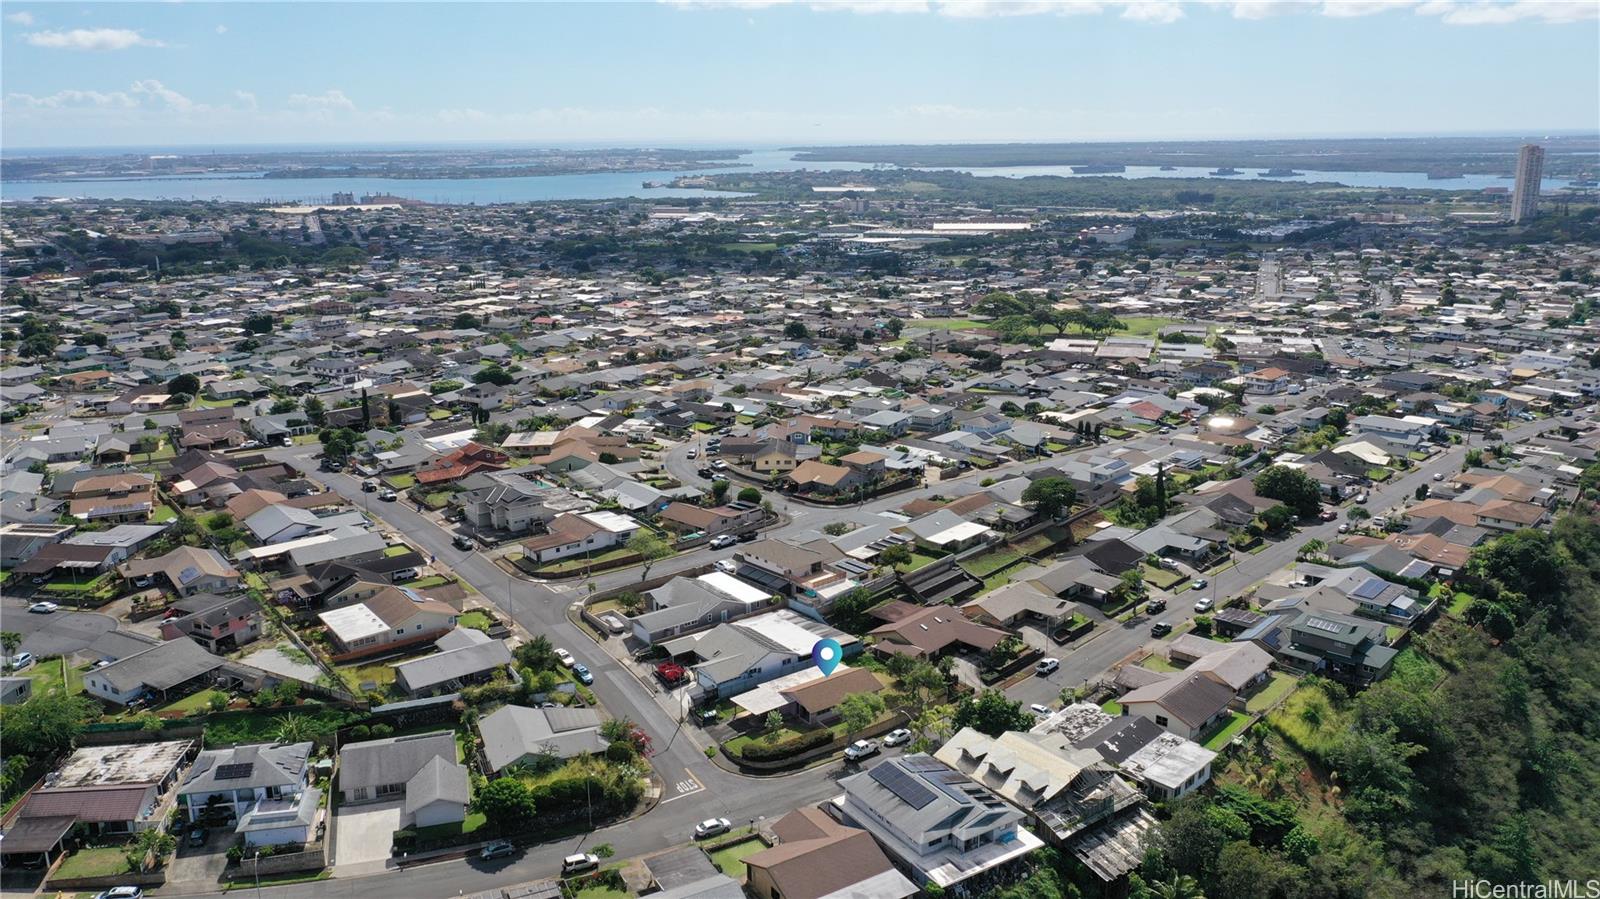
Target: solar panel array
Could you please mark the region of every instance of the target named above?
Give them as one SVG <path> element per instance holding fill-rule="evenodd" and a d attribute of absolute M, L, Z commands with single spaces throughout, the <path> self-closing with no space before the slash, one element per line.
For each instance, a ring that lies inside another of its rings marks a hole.
<path fill-rule="evenodd" d="M 886 762 L 876 766 L 869 771 L 869 775 L 874 780 L 892 792 L 902 801 L 913 808 L 919 810 L 931 803 L 936 797 L 926 786 L 895 764 Z"/>
<path fill-rule="evenodd" d="M 196 566 L 191 565 L 183 568 L 179 574 L 179 580 L 180 584 L 187 584 L 201 576 L 201 570 Z"/>
<path fill-rule="evenodd" d="M 1338 623 L 1320 618 L 1312 617 L 1307 619 L 1306 626 L 1319 630 L 1331 633 L 1339 633 L 1343 631 L 1343 627 Z"/>
<path fill-rule="evenodd" d="M 1368 578 L 1353 591 L 1353 595 L 1366 599 L 1371 599 L 1376 597 L 1382 593 L 1387 587 L 1386 582 L 1376 578 Z"/>
<path fill-rule="evenodd" d="M 253 763 L 232 763 L 217 766 L 216 780 L 225 780 L 240 779 L 249 777 L 253 770 Z"/>

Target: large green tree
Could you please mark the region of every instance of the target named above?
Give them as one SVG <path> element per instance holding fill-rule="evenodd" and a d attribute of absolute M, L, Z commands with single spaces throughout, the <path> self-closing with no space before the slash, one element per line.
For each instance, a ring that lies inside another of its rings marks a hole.
<path fill-rule="evenodd" d="M 1011 700 L 998 690 L 984 690 L 975 697 L 966 697 L 957 706 L 952 723 L 956 730 L 971 727 L 987 735 L 994 737 L 1008 731 L 1025 731 L 1031 728 L 1035 722 L 1034 716 L 1023 709 L 1020 702 Z"/>
<path fill-rule="evenodd" d="M 1252 482 L 1256 493 L 1261 496 L 1278 500 L 1291 508 L 1298 515 L 1309 517 L 1317 515 L 1320 509 L 1321 489 L 1317 482 L 1302 470 L 1281 465 L 1272 465 L 1257 475 Z"/>

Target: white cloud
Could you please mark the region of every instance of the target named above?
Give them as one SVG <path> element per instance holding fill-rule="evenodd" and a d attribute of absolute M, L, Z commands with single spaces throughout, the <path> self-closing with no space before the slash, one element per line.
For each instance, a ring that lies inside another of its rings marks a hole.
<path fill-rule="evenodd" d="M 138 30 L 103 28 L 93 29 L 49 30 L 30 33 L 25 36 L 27 43 L 40 48 L 97 51 L 127 49 L 134 47 L 164 47 L 162 42 L 144 37 Z"/>
<path fill-rule="evenodd" d="M 125 92 L 103 92 L 67 89 L 45 96 L 37 96 L 24 93 L 11 93 L 6 96 L 6 104 L 34 109 L 111 108 L 132 108 L 138 106 L 138 101 Z"/>
<path fill-rule="evenodd" d="M 1600 19 L 1600 5 L 1588 0 L 1572 0 L 1568 3 L 1552 0 L 1465 0 L 1456 3 L 1452 0 L 1433 0 L 1416 8 L 1419 15 L 1437 15 L 1443 23 L 1455 25 L 1491 25 L 1530 21 L 1548 24 L 1562 24 Z"/>
<path fill-rule="evenodd" d="M 6 21 L 19 25 L 26 26 L 30 26 L 34 24 L 35 20 L 32 14 L 24 11 L 20 11 L 5 15 Z"/>
<path fill-rule="evenodd" d="M 287 100 L 289 107 L 315 117 L 330 118 L 337 113 L 350 113 L 356 111 L 356 105 L 341 90 L 331 89 L 317 95 L 293 94 Z"/>
<path fill-rule="evenodd" d="M 215 27 L 215 32 L 220 35 L 228 33 L 228 25 L 220 24 Z"/>
<path fill-rule="evenodd" d="M 130 89 L 134 94 L 148 97 L 166 107 L 181 112 L 186 112 L 196 109 L 196 104 L 181 93 L 164 86 L 162 82 L 152 79 L 146 79 L 134 82 Z"/>
<path fill-rule="evenodd" d="M 1184 12 L 1182 4 L 1168 0 L 1135 0 L 1126 4 L 1121 18 L 1138 21 L 1162 24 L 1169 24 L 1183 18 Z"/>
<path fill-rule="evenodd" d="M 1438 17 L 1443 23 L 1455 25 L 1493 24 L 1532 21 L 1555 24 L 1600 19 L 1600 4 L 1589 0 L 1422 0 L 1240 0 L 810 0 L 804 4 L 813 11 L 867 14 L 890 13 L 931 13 L 950 18 L 967 19 L 1051 15 L 1095 14 L 1119 10 L 1122 19 L 1166 25 L 1184 18 L 1188 7 L 1209 7 L 1225 11 L 1236 19 L 1253 20 L 1292 14 L 1347 18 L 1414 9 L 1417 14 Z M 658 0 L 676 8 L 688 10 L 756 10 L 797 4 L 797 0 Z"/>
<path fill-rule="evenodd" d="M 258 101 L 256 95 L 250 92 L 241 90 L 237 90 L 233 93 L 235 98 L 243 108 L 253 110 L 258 108 Z"/>

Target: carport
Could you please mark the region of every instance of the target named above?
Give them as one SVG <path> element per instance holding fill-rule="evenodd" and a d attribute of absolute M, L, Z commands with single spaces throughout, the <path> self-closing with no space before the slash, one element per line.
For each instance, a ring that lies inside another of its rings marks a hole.
<path fill-rule="evenodd" d="M 18 819 L 11 829 L 0 836 L 0 852 L 6 868 L 32 866 L 49 867 L 60 853 L 62 841 L 75 822 L 77 817 L 70 815 L 23 817 Z"/>

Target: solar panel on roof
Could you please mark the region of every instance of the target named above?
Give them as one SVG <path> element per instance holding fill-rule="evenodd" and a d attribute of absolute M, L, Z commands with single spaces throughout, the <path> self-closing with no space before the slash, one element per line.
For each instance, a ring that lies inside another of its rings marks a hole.
<path fill-rule="evenodd" d="M 217 766 L 216 780 L 225 780 L 240 779 L 249 777 L 253 770 L 253 763 L 234 763 Z"/>
<path fill-rule="evenodd" d="M 1366 599 L 1374 598 L 1383 592 L 1386 586 L 1385 582 L 1376 578 L 1369 578 L 1361 584 L 1353 591 L 1354 595 Z"/>
<path fill-rule="evenodd" d="M 1307 619 L 1306 624 L 1309 627 L 1326 632 L 1333 633 L 1338 633 L 1343 630 L 1342 626 L 1335 622 L 1324 619 L 1312 617 Z"/>
<path fill-rule="evenodd" d="M 868 776 L 892 792 L 903 802 L 915 809 L 920 810 L 934 800 L 935 794 L 905 771 L 890 763 L 882 763 L 870 770 Z"/>
<path fill-rule="evenodd" d="M 187 584 L 199 577 L 201 573 L 198 567 L 190 565 L 183 568 L 179 574 L 179 580 L 180 584 Z"/>

